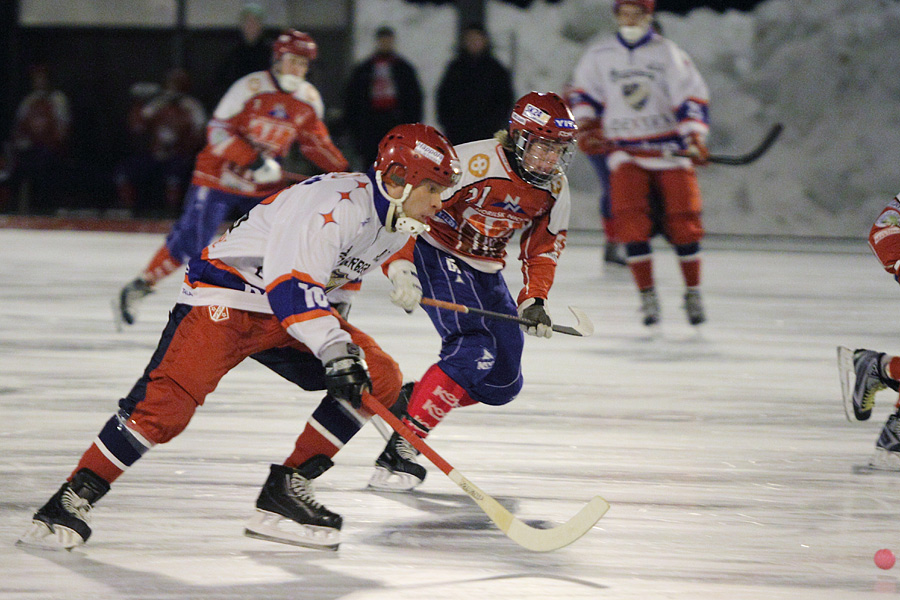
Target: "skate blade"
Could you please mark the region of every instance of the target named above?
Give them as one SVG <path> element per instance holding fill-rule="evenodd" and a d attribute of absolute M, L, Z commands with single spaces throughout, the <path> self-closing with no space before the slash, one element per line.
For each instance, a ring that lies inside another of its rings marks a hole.
<path fill-rule="evenodd" d="M 397 472 L 393 472 L 382 467 L 376 466 L 373 474 L 368 484 L 368 488 L 380 491 L 395 492 L 410 491 L 419 485 L 424 481 L 414 476 L 407 473 Z"/>
<path fill-rule="evenodd" d="M 848 348 L 841 346 L 837 346 L 837 357 L 841 387 L 843 404 L 845 415 L 848 421 L 852 423 L 858 422 L 854 411 L 852 395 L 853 395 L 853 386 L 851 382 L 851 377 L 855 378 L 855 371 L 853 363 L 853 351 Z"/>
<path fill-rule="evenodd" d="M 340 530 L 327 527 L 300 524 L 276 514 L 258 509 L 256 514 L 249 520 L 245 527 L 244 533 L 247 537 L 313 549 L 337 551 L 340 543 Z"/>
<path fill-rule="evenodd" d="M 70 551 L 74 548 L 82 545 L 86 542 L 74 530 L 59 525 L 52 529 L 42 521 L 34 520 L 27 530 L 16 542 L 17 546 L 43 550 L 60 551 Z"/>
<path fill-rule="evenodd" d="M 891 473 L 896 474 L 900 473 L 900 454 L 888 451 L 877 447 L 874 455 L 869 459 L 868 464 L 862 465 L 854 465 L 851 471 L 855 474 L 869 474 L 880 473 L 884 474 Z"/>

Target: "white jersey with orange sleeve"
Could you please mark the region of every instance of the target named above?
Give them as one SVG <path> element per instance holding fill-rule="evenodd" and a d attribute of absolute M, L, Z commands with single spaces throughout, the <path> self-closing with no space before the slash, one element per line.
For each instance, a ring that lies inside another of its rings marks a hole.
<path fill-rule="evenodd" d="M 260 71 L 243 77 L 233 84 L 219 102 L 207 127 L 207 145 L 198 155 L 192 181 L 194 185 L 204 186 L 248 196 L 265 197 L 283 186 L 279 183 L 261 185 L 252 180 L 246 167 L 261 154 L 272 159 L 285 156 L 293 144 L 298 143 L 302 155 L 324 172 L 345 171 L 349 163 L 332 141 L 327 128 L 318 115 L 322 110 L 320 96 L 303 85 L 292 95 L 280 89 L 269 71 Z M 303 98 L 319 99 L 319 106 L 315 107 Z"/>
<path fill-rule="evenodd" d="M 350 342 L 349 334 L 340 328 L 326 297 L 328 291 L 358 282 L 365 273 L 376 268 L 409 240 L 409 235 L 401 232 L 389 233 L 382 224 L 389 205 L 368 175 L 360 173 L 332 173 L 311 178 L 264 200 L 238 221 L 220 238 L 205 249 L 201 257 L 190 261 L 178 302 L 189 305 L 226 307 L 275 315 L 289 333 L 320 357 L 321 349 L 338 342 Z"/>
<path fill-rule="evenodd" d="M 557 261 L 565 245 L 570 213 L 570 196 L 567 178 L 563 175 L 546 189 L 533 186 L 521 179 L 514 170 L 501 144 L 495 139 L 472 142 L 456 146 L 463 172 L 460 182 L 444 193 L 445 208 L 429 221 L 430 231 L 420 235 L 424 241 L 451 254 L 480 271 L 491 273 L 501 270 L 505 264 L 507 244 L 517 230 L 522 230 L 520 248 L 524 285 L 517 299 L 519 303 L 530 297 L 546 298 L 553 283 Z"/>
<path fill-rule="evenodd" d="M 674 43 L 656 33 L 650 33 L 633 47 L 627 46 L 618 34 L 606 38 L 589 47 L 576 65 L 569 96 L 576 121 L 592 118 L 601 118 L 604 136 L 620 145 L 644 149 L 678 151 L 684 148 L 683 138 L 694 132 L 704 140 L 708 132 L 708 114 L 709 94 L 706 84 L 689 56 Z M 656 170 L 691 167 L 690 158 L 636 158 L 624 152 L 615 152 L 609 156 L 610 169 L 628 160 L 637 162 L 644 168 Z"/>

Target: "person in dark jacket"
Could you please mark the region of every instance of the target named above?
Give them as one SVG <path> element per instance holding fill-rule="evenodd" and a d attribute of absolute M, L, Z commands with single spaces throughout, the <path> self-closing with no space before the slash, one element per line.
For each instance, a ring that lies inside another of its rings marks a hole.
<path fill-rule="evenodd" d="M 345 91 L 344 119 L 364 170 L 369 168 L 376 158 L 379 142 L 390 129 L 399 124 L 420 122 L 423 117 L 423 95 L 415 68 L 395 51 L 396 38 L 394 30 L 387 26 L 382 26 L 375 33 L 375 51 L 368 59 L 356 66 L 352 72 Z"/>
<path fill-rule="evenodd" d="M 271 66 L 272 40 L 266 35 L 264 27 L 265 14 L 261 5 L 254 2 L 243 4 L 239 14 L 239 24 L 241 37 L 240 42 L 231 48 L 220 64 L 215 75 L 215 98 L 220 98 L 235 81 L 250 73 L 267 70 Z"/>
<path fill-rule="evenodd" d="M 443 131 L 455 145 L 492 137 L 495 132 L 506 127 L 514 99 L 511 74 L 507 68 L 495 58 L 492 52 L 489 36 L 483 26 L 475 24 L 465 27 L 461 33 L 459 53 L 447 66 L 437 91 L 437 115 Z"/>

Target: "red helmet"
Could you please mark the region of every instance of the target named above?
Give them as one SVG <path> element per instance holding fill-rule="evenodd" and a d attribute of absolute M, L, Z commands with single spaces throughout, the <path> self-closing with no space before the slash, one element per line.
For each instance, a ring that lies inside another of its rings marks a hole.
<path fill-rule="evenodd" d="M 613 13 L 618 12 L 619 8 L 622 4 L 632 4 L 643 8 L 648 14 L 652 14 L 655 9 L 655 0 L 614 0 Z"/>
<path fill-rule="evenodd" d="M 405 183 L 414 187 L 427 179 L 446 187 L 451 187 L 456 184 L 461 176 L 461 169 L 457 154 L 448 138 L 433 127 L 420 123 L 398 125 L 391 129 L 380 142 L 374 169 L 385 174 L 394 166 L 398 167 L 396 174 L 401 177 Z"/>
<path fill-rule="evenodd" d="M 575 134 L 577 130 L 573 115 L 563 99 L 555 93 L 530 92 L 517 101 L 510 116 L 509 133 L 523 177 L 531 183 L 539 185 L 547 184 L 564 173 L 574 150 Z"/>
<path fill-rule="evenodd" d="M 311 61 L 315 60 L 317 56 L 317 45 L 313 38 L 308 34 L 297 30 L 289 29 L 280 34 L 273 44 L 273 52 L 272 59 L 273 63 L 277 63 L 284 54 L 292 54 L 306 57 Z"/>

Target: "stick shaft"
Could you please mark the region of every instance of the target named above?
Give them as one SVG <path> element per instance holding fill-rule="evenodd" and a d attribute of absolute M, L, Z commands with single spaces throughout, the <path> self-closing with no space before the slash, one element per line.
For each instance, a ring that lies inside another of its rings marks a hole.
<path fill-rule="evenodd" d="M 457 312 L 474 314 L 496 319 L 512 321 L 529 326 L 537 325 L 533 321 L 514 315 L 481 309 L 431 298 L 423 297 L 420 301 L 421 304 Z M 555 332 L 571 335 L 583 336 L 582 333 L 571 327 L 553 324 L 550 328 Z"/>

